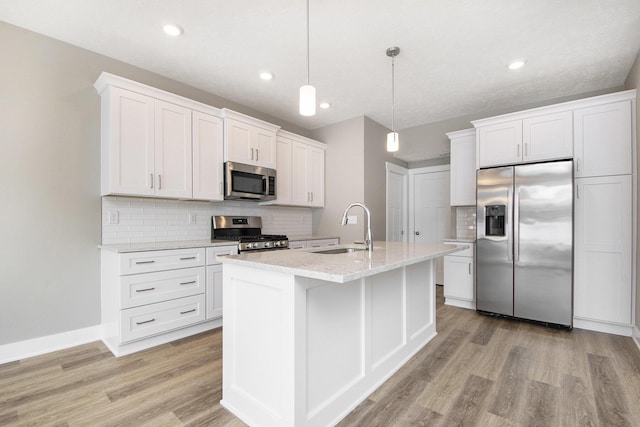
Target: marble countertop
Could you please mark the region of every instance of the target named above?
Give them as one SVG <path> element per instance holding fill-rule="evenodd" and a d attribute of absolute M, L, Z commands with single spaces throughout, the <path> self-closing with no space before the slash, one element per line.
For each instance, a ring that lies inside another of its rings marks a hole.
<path fill-rule="evenodd" d="M 141 243 L 119 244 L 107 244 L 98 246 L 101 249 L 108 250 L 121 253 L 145 251 L 162 250 L 211 247 L 218 246 L 230 246 L 237 245 L 237 243 L 232 241 L 206 240 L 190 240 L 188 241 L 171 241 L 155 242 Z"/>
<path fill-rule="evenodd" d="M 314 253 L 319 248 L 307 249 L 300 249 L 293 251 L 269 251 L 254 253 L 244 253 L 237 255 L 218 257 L 225 264 L 233 264 L 280 272 L 327 281 L 342 283 L 381 273 L 405 266 L 439 257 L 447 254 L 464 250 L 461 246 L 438 244 L 421 244 L 375 241 L 374 250 L 370 253 L 365 250 L 341 254 L 328 254 Z M 363 247 L 362 245 L 339 245 L 331 248 L 336 248 Z"/>

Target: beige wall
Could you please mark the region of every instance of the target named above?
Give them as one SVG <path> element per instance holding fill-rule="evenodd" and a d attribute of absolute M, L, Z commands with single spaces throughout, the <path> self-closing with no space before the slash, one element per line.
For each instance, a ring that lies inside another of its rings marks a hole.
<path fill-rule="evenodd" d="M 0 51 L 3 59 L 0 70 L 0 217 L 0 345 L 100 325 L 100 267 L 98 246 L 101 236 L 100 161 L 100 98 L 92 85 L 103 70 L 219 107 L 228 107 L 280 125 L 291 131 L 310 137 L 310 132 L 269 116 L 149 72 L 41 35 L 0 22 Z"/>
<path fill-rule="evenodd" d="M 640 133 L 640 106 L 640 50 L 625 82 L 625 89 L 637 89 L 636 108 L 636 139 L 637 143 Z M 636 299 L 636 313 L 635 322 L 636 328 L 640 328 L 640 315 L 638 315 L 638 310 L 640 307 L 640 273 L 636 279 L 636 291 L 635 295 Z M 640 262 L 640 250 L 636 254 L 636 269 Z M 637 150 L 636 155 L 637 156 L 636 165 L 640 164 L 640 150 Z M 637 210 L 640 211 L 640 197 L 637 197 L 637 204 L 638 202 Z M 636 233 L 638 233 L 640 229 L 640 222 L 636 224 Z"/>

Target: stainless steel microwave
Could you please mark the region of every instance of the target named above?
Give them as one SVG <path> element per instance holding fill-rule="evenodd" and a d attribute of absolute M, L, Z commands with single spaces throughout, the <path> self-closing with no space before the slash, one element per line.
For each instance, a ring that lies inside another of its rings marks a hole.
<path fill-rule="evenodd" d="M 224 183 L 225 191 L 224 198 L 228 200 L 242 200 L 265 201 L 276 199 L 276 170 L 272 169 L 244 164 L 229 161 L 224 163 L 225 176 L 224 177 Z"/>

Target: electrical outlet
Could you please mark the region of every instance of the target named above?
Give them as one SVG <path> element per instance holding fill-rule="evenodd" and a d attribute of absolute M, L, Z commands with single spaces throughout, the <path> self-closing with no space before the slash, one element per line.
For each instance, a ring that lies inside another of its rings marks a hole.
<path fill-rule="evenodd" d="M 347 215 L 348 224 L 351 225 L 356 225 L 357 223 L 357 218 L 359 218 L 355 215 L 349 215 L 348 217 Z"/>
<path fill-rule="evenodd" d="M 112 210 L 114 211 L 108 211 L 108 223 L 111 224 L 118 224 L 119 222 L 119 212 L 116 210 Z"/>
<path fill-rule="evenodd" d="M 196 214 L 194 213 L 189 213 L 188 218 L 188 219 L 189 224 L 195 224 L 196 222 Z"/>

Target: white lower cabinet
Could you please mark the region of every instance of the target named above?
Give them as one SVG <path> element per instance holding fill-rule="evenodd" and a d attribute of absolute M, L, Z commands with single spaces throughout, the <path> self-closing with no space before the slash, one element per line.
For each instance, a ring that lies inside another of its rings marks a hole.
<path fill-rule="evenodd" d="M 339 238 L 326 238 L 324 239 L 297 240 L 293 240 L 289 242 L 289 249 L 314 248 L 318 247 L 331 246 L 335 246 L 339 244 Z"/>
<path fill-rule="evenodd" d="M 475 309 L 475 285 L 474 262 L 474 244 L 470 243 L 465 250 L 444 256 L 444 288 L 445 304 L 471 309 Z M 457 242 L 445 241 L 448 244 L 461 244 Z"/>
<path fill-rule="evenodd" d="M 217 255 L 237 253 L 237 245 L 202 248 L 191 248 L 121 253 L 105 249 L 101 254 L 101 297 L 103 341 L 117 357 L 221 326 L 222 300 L 222 266 L 216 258 Z"/>
<path fill-rule="evenodd" d="M 238 254 L 237 245 L 217 247 L 209 247 L 206 251 L 206 261 L 207 265 L 206 270 L 206 319 L 216 319 L 222 317 L 222 288 L 223 284 L 222 279 L 222 264 L 217 258 L 218 255 L 229 255 Z"/>
<path fill-rule="evenodd" d="M 576 327 L 626 335 L 631 335 L 632 309 L 632 196 L 631 175 L 582 178 L 576 179 L 575 211 L 574 288 L 574 326 Z"/>

